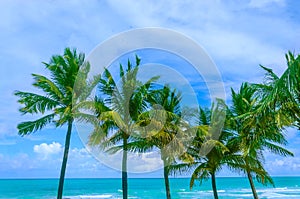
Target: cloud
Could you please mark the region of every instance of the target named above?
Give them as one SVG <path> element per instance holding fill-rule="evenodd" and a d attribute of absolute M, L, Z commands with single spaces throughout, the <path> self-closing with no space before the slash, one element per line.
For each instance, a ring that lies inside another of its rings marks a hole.
<path fill-rule="evenodd" d="M 82 2 L 77 0 L 73 1 L 54 1 L 50 0 L 40 1 L 30 1 L 26 3 L 16 0 L 10 1 L 0 1 L 0 18 L 5 19 L 0 21 L 0 51 L 1 69 L 0 77 L 1 81 L 0 94 L 1 92 L 0 107 L 1 111 L 6 114 L 1 114 L 0 119 L 6 125 L 13 129 L 6 132 L 7 136 L 12 134 L 16 135 L 16 125 L 27 116 L 21 116 L 17 109 L 21 106 L 16 102 L 17 98 L 13 94 L 14 90 L 29 91 L 33 92 L 31 73 L 43 74 L 47 74 L 44 65 L 40 62 L 48 62 L 51 56 L 55 54 L 62 54 L 64 47 L 75 47 L 87 54 L 99 43 L 111 35 L 113 31 L 118 32 L 124 30 L 127 26 L 111 12 L 104 1 L 91 0 Z"/>
<path fill-rule="evenodd" d="M 39 160 L 39 163 L 37 163 L 37 167 L 42 167 L 42 165 L 47 164 L 51 164 L 56 167 L 58 168 L 61 163 L 63 154 L 63 148 L 61 144 L 56 142 L 52 142 L 51 144 L 43 143 L 38 145 L 34 145 L 33 150 L 37 155 L 38 155 L 36 160 Z M 95 171 L 97 167 L 97 162 L 96 162 L 85 148 L 70 148 L 68 156 L 68 163 L 67 167 L 72 171 L 86 170 L 90 171 L 93 170 Z"/>
<path fill-rule="evenodd" d="M 12 178 L 18 177 L 22 178 L 45 177 L 59 177 L 59 172 L 60 172 L 63 153 L 62 147 L 60 143 L 54 142 L 50 144 L 44 143 L 38 145 L 34 145 L 33 148 L 34 153 L 26 153 L 8 154 L 0 153 L 0 176 L 5 177 Z M 85 148 L 70 148 L 70 149 L 67 167 L 66 177 L 106 177 L 117 176 L 118 172 L 106 168 L 98 161 L 93 158 Z"/>
<path fill-rule="evenodd" d="M 33 150 L 35 153 L 39 154 L 42 158 L 46 159 L 50 156 L 52 155 L 59 154 L 61 153 L 63 149 L 61 144 L 56 142 L 52 142 L 51 144 L 43 143 L 39 145 L 34 145 Z"/>
<path fill-rule="evenodd" d="M 0 115 L 0 145 L 12 145 L 16 144 L 17 135 L 16 128 L 13 127 L 9 124 L 5 122 L 5 119 L 2 119 Z"/>
<path fill-rule="evenodd" d="M 270 172 L 271 175 L 299 175 L 300 163 L 300 149 L 298 148 L 300 141 L 300 139 L 294 134 L 298 131 L 295 129 L 291 129 L 290 127 L 287 132 L 288 146 L 283 147 L 287 149 L 290 151 L 294 154 L 294 157 L 284 157 L 277 155 L 274 154 L 268 151 L 265 151 L 266 163 L 265 161 L 266 170 Z"/>
<path fill-rule="evenodd" d="M 284 158 L 280 157 L 274 158 L 276 159 L 271 158 L 266 161 L 266 170 L 269 171 L 271 175 L 299 175 L 300 163 L 300 159 L 298 154 L 297 157 L 292 157 Z"/>
<path fill-rule="evenodd" d="M 8 135 L 8 126 L 4 123 L 0 123 L 0 138 L 4 137 L 7 133 Z"/>
<path fill-rule="evenodd" d="M 140 173 L 147 173 L 159 170 L 159 169 L 163 168 L 163 163 L 160 157 L 160 152 L 156 150 L 154 151 L 144 153 L 132 152 L 128 152 L 127 157 L 128 172 L 137 174 Z M 122 151 L 119 151 L 113 154 L 109 154 L 104 152 L 97 147 L 89 147 L 88 150 L 100 163 L 114 170 L 118 171 L 122 171 Z"/>
<path fill-rule="evenodd" d="M 166 1 L 158 2 L 148 1 L 138 2 L 130 0 L 128 1 L 110 1 L 109 4 L 113 10 L 135 27 L 154 26 L 170 28 L 181 32 L 190 37 L 203 46 L 217 63 L 223 75 L 229 76 L 254 77 L 259 69 L 259 64 L 276 66 L 276 70 L 282 71 L 285 63 L 284 54 L 290 49 L 298 51 L 300 50 L 296 43 L 300 30 L 299 24 L 294 24 L 286 13 L 288 8 L 271 7 L 270 9 L 277 14 L 267 15 L 260 11 L 248 10 L 249 4 L 244 1 L 231 1 L 227 4 L 217 0 L 211 1 Z M 259 4 L 257 3 L 261 1 L 251 1 L 250 5 L 261 5 L 267 6 L 274 3 L 281 5 L 285 1 L 277 0 L 266 0 Z M 132 9 L 124 9 L 124 7 L 129 7 Z"/>
<path fill-rule="evenodd" d="M 150 153 L 144 153 L 146 154 L 141 154 L 141 157 L 135 165 L 130 165 L 132 168 L 133 166 L 132 170 L 137 171 L 143 172 L 144 171 L 154 171 L 158 169 L 159 168 L 163 168 L 163 163 L 161 159 L 160 154 Z"/>
<path fill-rule="evenodd" d="M 33 163 L 30 159 L 29 155 L 25 153 L 19 153 L 13 156 L 9 156 L 6 154 L 0 154 L 0 174 L 2 170 L 3 171 L 7 171 L 6 172 L 11 169 L 16 170 L 14 169 L 18 169 L 31 168 Z"/>

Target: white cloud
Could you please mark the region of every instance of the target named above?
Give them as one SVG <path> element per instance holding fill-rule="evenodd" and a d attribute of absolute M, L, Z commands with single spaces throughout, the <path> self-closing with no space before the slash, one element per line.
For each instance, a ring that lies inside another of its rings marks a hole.
<path fill-rule="evenodd" d="M 5 171 L 6 173 L 10 173 L 8 171 L 12 169 L 18 170 L 21 169 L 27 169 L 32 167 L 33 163 L 30 158 L 30 156 L 26 153 L 18 153 L 12 156 L 5 154 L 0 154 L 0 172 L 3 171 Z"/>
<path fill-rule="evenodd" d="M 0 116 L 0 145 L 12 145 L 16 144 L 17 131 L 15 127 L 10 126 L 9 123 L 6 123 L 5 119 L 2 119 L 3 116 Z M 7 117 L 6 115 L 5 117 Z M 1 122 L 2 121 L 4 122 Z"/>
<path fill-rule="evenodd" d="M 74 158 L 90 158 L 91 156 L 89 152 L 84 148 L 79 149 L 77 148 L 73 148 L 70 153 L 70 155 Z"/>
<path fill-rule="evenodd" d="M 299 175 L 300 164 L 300 160 L 299 156 L 293 157 L 289 157 L 285 158 L 276 156 L 278 157 L 274 160 L 273 158 L 275 157 L 269 158 L 266 162 L 266 167 L 267 171 L 269 171 L 271 175 Z"/>
<path fill-rule="evenodd" d="M 300 32 L 300 28 L 298 24 L 291 23 L 287 15 L 281 14 L 282 8 L 272 8 L 277 15 L 268 15 L 247 9 L 247 3 L 242 1 L 233 3 L 226 4 L 222 1 L 215 0 L 213 1 L 164 1 L 158 2 L 148 1 L 138 2 L 131 0 L 126 1 L 110 1 L 109 4 L 120 16 L 131 24 L 136 27 L 155 26 L 171 28 L 186 34 L 194 39 L 208 51 L 212 58 L 220 62 L 226 61 L 226 64 L 218 65 L 225 76 L 231 75 L 235 76 L 250 77 L 254 77 L 259 69 L 259 64 L 275 66 L 281 72 L 285 62 L 284 53 L 292 49 L 298 51 L 299 47 L 295 43 Z M 249 5 L 262 5 L 267 6 L 274 3 L 280 5 L 285 3 L 281 0 L 266 0 L 262 1 L 256 0 Z M 124 7 L 129 7 L 132 9 L 124 9 Z"/>
<path fill-rule="evenodd" d="M 161 159 L 160 154 L 150 153 L 144 153 L 146 154 L 141 154 L 141 158 L 135 165 L 131 165 L 129 166 L 134 168 L 132 170 L 143 172 L 144 171 L 154 171 L 158 169 L 159 168 L 163 168 L 163 163 Z"/>
<path fill-rule="evenodd" d="M 268 151 L 265 151 L 266 163 L 265 161 L 266 170 L 272 175 L 299 175 L 300 161 L 300 149 L 298 148 L 299 144 L 299 140 L 293 135 L 294 129 L 288 129 L 287 134 L 292 134 L 289 136 L 287 136 L 289 144 L 288 146 L 284 147 L 290 151 L 294 154 L 294 157 L 285 157 L 277 155 L 274 154 Z"/>
<path fill-rule="evenodd" d="M 43 143 L 39 145 L 34 145 L 36 155 L 29 153 L 18 153 L 13 155 L 0 153 L 0 176 L 4 177 L 5 176 L 9 178 L 14 177 L 26 178 L 39 177 L 59 177 L 59 173 L 61 168 L 62 156 L 62 148 L 60 144 L 55 142 L 50 144 Z M 119 174 L 113 170 L 104 169 L 103 165 L 98 161 L 97 161 L 89 154 L 85 148 L 71 148 L 69 155 L 67 168 L 66 177 L 111 177 L 111 174 L 115 176 Z M 49 155 L 45 158 L 45 154 Z M 11 174 L 15 172 L 15 176 Z"/>
<path fill-rule="evenodd" d="M 50 156 L 56 154 L 60 154 L 62 151 L 62 146 L 61 144 L 56 142 L 52 142 L 51 144 L 43 143 L 39 145 L 34 145 L 33 150 L 36 153 L 40 155 L 43 159 L 47 159 Z"/>
<path fill-rule="evenodd" d="M 273 164 L 275 166 L 283 166 L 284 165 L 284 161 L 282 160 L 280 160 L 276 159 Z"/>
<path fill-rule="evenodd" d="M 34 148 L 34 152 L 38 154 L 36 161 L 37 160 L 38 160 L 35 165 L 38 168 L 43 167 L 44 164 L 51 165 L 52 165 L 52 167 L 60 168 L 61 163 L 63 154 L 63 148 L 61 144 L 56 142 L 54 142 L 50 144 L 43 143 L 39 145 L 35 145 Z M 68 163 L 67 168 L 71 170 L 71 173 L 74 173 L 74 171 L 85 170 L 91 171 L 92 170 L 96 171 L 98 165 L 99 168 L 100 164 L 100 163 L 94 160 L 88 151 L 84 148 L 70 148 L 68 156 Z"/>
<path fill-rule="evenodd" d="M 127 156 L 128 156 L 127 162 L 128 168 L 128 172 L 131 173 L 147 173 L 159 170 L 159 169 L 163 168 L 163 163 L 160 157 L 160 152 L 156 150 L 150 152 L 142 153 L 128 152 Z M 89 150 L 94 157 L 102 164 L 117 171 L 121 171 L 122 169 L 122 151 L 112 154 L 105 153 L 102 151 L 97 147 L 90 147 Z"/>
<path fill-rule="evenodd" d="M 22 167 L 27 164 L 28 167 L 28 163 L 31 161 L 29 161 L 29 157 L 28 154 L 24 153 L 21 153 L 17 155 L 17 159 L 16 157 L 13 161 L 12 159 L 11 167 L 15 169 L 21 168 Z"/>

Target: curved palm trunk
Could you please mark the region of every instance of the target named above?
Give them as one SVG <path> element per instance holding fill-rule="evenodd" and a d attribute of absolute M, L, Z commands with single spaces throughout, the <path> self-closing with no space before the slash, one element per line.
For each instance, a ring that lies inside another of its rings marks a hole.
<path fill-rule="evenodd" d="M 169 173 L 168 166 L 165 166 L 165 162 L 164 165 L 164 177 L 165 183 L 166 193 L 166 197 L 167 199 L 171 199 L 170 187 L 168 175 Z"/>
<path fill-rule="evenodd" d="M 253 195 L 254 199 L 259 199 L 257 194 L 256 189 L 254 185 L 253 179 L 251 174 L 249 170 L 247 170 L 247 174 L 251 188 Z"/>
<path fill-rule="evenodd" d="M 127 199 L 128 197 L 128 182 L 127 165 L 127 150 L 128 138 L 125 136 L 124 135 L 123 142 L 123 149 L 122 166 L 122 187 L 123 195 L 123 199 Z"/>
<path fill-rule="evenodd" d="M 216 184 L 216 180 L 215 173 L 211 173 L 212 182 L 212 186 L 214 195 L 214 199 L 218 199 L 218 196 Z"/>
<path fill-rule="evenodd" d="M 68 127 L 66 136 L 65 141 L 65 145 L 63 159 L 62 163 L 60 176 L 58 189 L 57 198 L 58 199 L 62 199 L 63 190 L 65 174 L 66 168 L 68 157 L 69 150 L 72 127 L 73 120 L 69 120 L 68 123 Z"/>

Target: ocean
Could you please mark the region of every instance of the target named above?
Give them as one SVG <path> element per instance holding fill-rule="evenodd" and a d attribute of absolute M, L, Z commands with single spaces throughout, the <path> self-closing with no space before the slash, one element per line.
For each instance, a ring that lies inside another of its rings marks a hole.
<path fill-rule="evenodd" d="M 58 181 L 57 179 L 2 179 L 0 182 L 0 199 L 54 199 L 56 196 Z M 92 199 L 109 198 L 113 199 L 122 198 L 121 179 L 66 179 L 65 183 L 64 194 L 64 199 Z M 273 177 L 277 187 L 258 185 L 260 184 L 256 184 L 258 193 L 261 199 L 267 199 L 272 198 L 281 199 L 300 198 L 300 177 Z M 159 178 L 151 179 L 137 179 L 129 179 L 129 198 L 134 199 L 164 199 L 165 195 L 164 180 Z M 210 180 L 205 182 L 200 187 L 198 182 L 192 190 L 189 189 L 189 178 L 171 178 L 170 181 L 172 198 L 193 199 L 209 199 L 213 198 L 213 194 L 211 188 Z M 246 178 L 234 177 L 221 177 L 217 179 L 217 184 L 219 196 L 220 199 L 248 199 L 253 198 L 249 184 Z"/>

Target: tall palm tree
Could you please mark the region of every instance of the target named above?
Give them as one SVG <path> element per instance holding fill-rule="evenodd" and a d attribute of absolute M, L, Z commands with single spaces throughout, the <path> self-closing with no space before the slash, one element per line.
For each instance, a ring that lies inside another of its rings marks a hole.
<path fill-rule="evenodd" d="M 96 111 L 99 117 L 100 123 L 100 127 L 93 132 L 90 137 L 90 145 L 99 145 L 100 147 L 108 152 L 113 153 L 117 152 L 118 150 L 122 150 L 122 182 L 123 198 L 128 199 L 128 184 L 127 163 L 128 145 L 135 128 L 138 117 L 147 107 L 147 104 L 144 99 L 151 87 L 153 81 L 154 81 L 159 77 L 153 77 L 144 83 L 138 80 L 137 76 L 141 60 L 136 55 L 136 63 L 134 67 L 128 59 L 127 68 L 125 72 L 121 63 L 119 72 L 120 84 L 118 84 L 108 69 L 105 69 L 99 84 L 99 95 L 96 101 Z M 115 147 L 121 142 L 121 147 Z"/>
<path fill-rule="evenodd" d="M 259 199 L 253 181 L 253 174 L 255 174 L 258 181 L 264 184 L 270 183 L 274 184 L 272 179 L 268 174 L 263 167 L 264 156 L 263 153 L 265 149 L 277 154 L 284 156 L 292 156 L 292 153 L 282 147 L 287 144 L 287 142 L 284 136 L 281 132 L 282 129 L 278 125 L 275 119 L 277 117 L 275 112 L 270 109 L 261 113 L 256 110 L 260 108 L 261 104 L 259 100 L 255 95 L 256 89 L 247 83 L 243 83 L 237 93 L 232 88 L 232 105 L 230 111 L 231 129 L 236 133 L 229 143 L 233 146 L 239 146 L 236 152 L 239 152 L 244 162 L 238 166 L 240 170 L 246 173 L 251 187 L 254 198 Z"/>
<path fill-rule="evenodd" d="M 34 81 L 33 86 L 41 90 L 45 94 L 38 94 L 29 92 L 17 91 L 14 94 L 20 98 L 18 102 L 24 106 L 19 111 L 24 114 L 42 114 L 43 116 L 37 120 L 22 122 L 17 127 L 20 135 L 24 136 L 42 129 L 48 124 L 53 123 L 58 127 L 60 127 L 66 124 L 67 128 L 63 158 L 58 188 L 57 199 L 62 199 L 64 181 L 72 130 L 72 126 L 74 119 L 76 106 L 79 98 L 83 99 L 87 88 L 91 85 L 86 81 L 88 73 L 90 69 L 90 65 L 85 62 L 85 55 L 82 53 L 77 53 L 76 49 L 72 49 L 66 48 L 63 55 L 58 55 L 52 56 L 49 63 L 43 63 L 50 73 L 50 79 L 42 75 L 32 74 Z M 75 81 L 80 81 L 76 89 L 74 88 Z"/>

